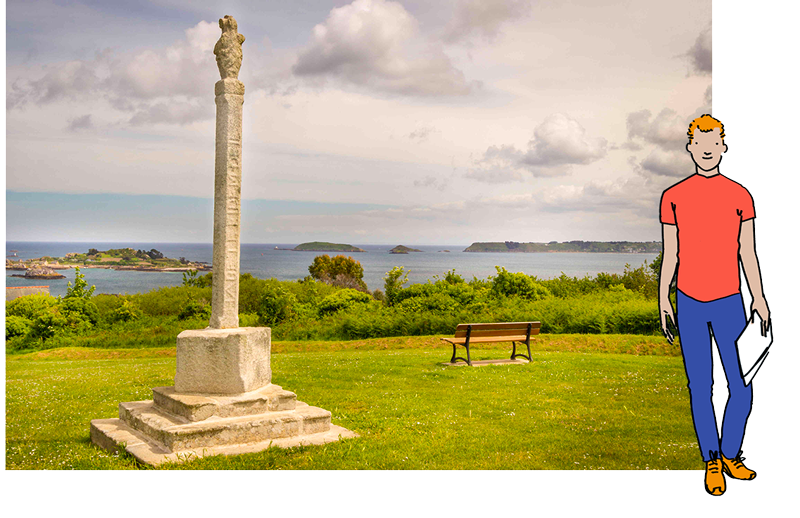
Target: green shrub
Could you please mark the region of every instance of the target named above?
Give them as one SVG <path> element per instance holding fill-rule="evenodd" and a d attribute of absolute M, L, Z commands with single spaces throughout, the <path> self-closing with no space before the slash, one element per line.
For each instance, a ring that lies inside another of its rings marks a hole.
<path fill-rule="evenodd" d="M 247 314 L 256 313 L 260 307 L 263 289 L 266 282 L 256 278 L 248 273 L 240 275 L 239 290 L 239 303 L 238 312 Z"/>
<path fill-rule="evenodd" d="M 211 288 L 187 287 L 177 286 L 179 287 L 165 287 L 145 293 L 128 295 L 129 300 L 142 310 L 145 315 L 152 316 L 177 316 L 185 306 L 188 300 L 198 301 L 203 300 L 211 300 Z"/>
<path fill-rule="evenodd" d="M 24 337 L 30 332 L 32 323 L 29 319 L 21 316 L 14 315 L 6 316 L 6 340 L 8 340 L 17 337 Z"/>
<path fill-rule="evenodd" d="M 6 303 L 6 316 L 18 316 L 31 320 L 41 313 L 45 312 L 58 303 L 58 299 L 47 294 L 34 294 L 17 298 Z"/>
<path fill-rule="evenodd" d="M 67 319 L 58 311 L 58 307 L 54 307 L 49 310 L 36 316 L 33 320 L 31 327 L 30 336 L 35 339 L 43 341 L 53 337 L 58 333 L 64 330 L 68 325 Z"/>
<path fill-rule="evenodd" d="M 273 326 L 290 319 L 294 316 L 297 300 L 295 296 L 276 282 L 275 283 L 267 284 L 262 291 L 261 302 L 258 313 L 261 323 L 268 326 Z"/>
<path fill-rule="evenodd" d="M 514 273 L 508 272 L 504 267 L 496 266 L 497 276 L 492 278 L 492 292 L 497 295 L 508 296 L 506 297 L 515 296 L 534 301 L 544 299 L 552 296 L 550 290 L 536 281 L 530 276 L 523 273 Z"/>
<path fill-rule="evenodd" d="M 198 319 L 209 319 L 211 315 L 211 305 L 202 299 L 200 300 L 189 300 L 182 306 L 177 316 L 179 320 Z"/>
<path fill-rule="evenodd" d="M 353 289 L 357 289 L 360 291 L 367 291 L 367 287 L 363 280 L 363 268 L 359 261 L 354 260 L 351 256 L 338 255 L 332 258 L 326 254 L 315 257 L 308 269 L 312 278 L 335 286 Z"/>
<path fill-rule="evenodd" d="M 329 315 L 341 311 L 350 309 L 357 305 L 370 303 L 373 299 L 371 295 L 354 289 L 345 288 L 325 297 L 319 304 L 318 311 L 321 316 Z"/>
<path fill-rule="evenodd" d="M 66 318 L 70 327 L 79 327 L 88 323 L 90 327 L 96 324 L 99 319 L 99 312 L 95 303 L 87 298 L 69 297 L 71 298 L 65 298 L 60 302 L 59 306 L 61 314 Z"/>
<path fill-rule="evenodd" d="M 260 325 L 259 316 L 254 313 L 243 313 L 239 315 L 239 327 L 257 327 Z"/>
<path fill-rule="evenodd" d="M 143 313 L 134 303 L 128 300 L 123 300 L 121 305 L 115 309 L 112 315 L 111 321 L 116 322 L 129 322 L 139 320 Z"/>

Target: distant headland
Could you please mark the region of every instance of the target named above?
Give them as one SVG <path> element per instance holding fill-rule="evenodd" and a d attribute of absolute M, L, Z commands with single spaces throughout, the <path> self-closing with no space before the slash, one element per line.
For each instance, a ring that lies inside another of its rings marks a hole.
<path fill-rule="evenodd" d="M 639 253 L 659 253 L 662 249 L 662 243 L 658 241 L 644 242 L 613 241 L 609 242 L 591 241 L 571 241 L 560 243 L 556 241 L 545 243 L 528 242 L 524 243 L 509 241 L 503 242 L 476 242 L 466 248 L 463 252 L 493 252 L 516 253 Z"/>
<path fill-rule="evenodd" d="M 290 250 L 297 251 L 333 252 L 366 252 L 365 250 L 348 244 L 340 244 L 325 242 L 316 242 L 303 243 Z"/>

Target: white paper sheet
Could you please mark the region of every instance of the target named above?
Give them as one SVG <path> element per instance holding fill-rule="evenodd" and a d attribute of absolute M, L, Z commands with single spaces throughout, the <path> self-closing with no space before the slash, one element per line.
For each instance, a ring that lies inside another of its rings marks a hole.
<path fill-rule="evenodd" d="M 769 352 L 773 339 L 771 322 L 766 337 L 761 335 L 761 320 L 756 312 L 753 322 L 749 322 L 737 341 L 737 345 L 739 356 L 740 367 L 744 377 L 745 384 L 749 385 L 757 372 L 763 364 Z"/>

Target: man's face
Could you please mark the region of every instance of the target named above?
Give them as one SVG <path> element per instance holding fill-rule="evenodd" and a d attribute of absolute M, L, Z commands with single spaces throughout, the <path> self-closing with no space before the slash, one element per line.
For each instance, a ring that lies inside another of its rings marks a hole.
<path fill-rule="evenodd" d="M 719 128 L 715 128 L 710 132 L 705 132 L 695 129 L 692 142 L 688 143 L 686 147 L 690 153 L 696 165 L 701 169 L 705 171 L 711 171 L 719 165 L 723 153 L 727 151 L 727 147 L 723 142 L 721 137 Z"/>

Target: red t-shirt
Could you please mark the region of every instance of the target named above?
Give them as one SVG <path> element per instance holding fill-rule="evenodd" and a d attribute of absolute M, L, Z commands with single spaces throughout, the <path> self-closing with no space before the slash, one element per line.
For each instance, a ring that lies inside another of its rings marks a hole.
<path fill-rule="evenodd" d="M 663 191 L 660 208 L 660 221 L 665 224 L 678 225 L 678 270 L 677 287 L 685 294 L 699 301 L 707 302 L 735 294 L 740 292 L 739 259 L 739 236 L 742 222 L 755 217 L 753 201 L 750 194 L 744 187 L 720 174 L 709 177 L 695 174 Z"/>

